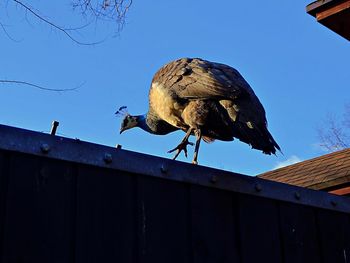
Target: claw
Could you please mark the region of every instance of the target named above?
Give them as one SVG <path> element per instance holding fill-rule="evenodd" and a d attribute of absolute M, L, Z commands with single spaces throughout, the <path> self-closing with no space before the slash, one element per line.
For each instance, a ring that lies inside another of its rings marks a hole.
<path fill-rule="evenodd" d="M 182 151 L 184 151 L 185 156 L 187 159 L 187 145 L 191 145 L 192 146 L 195 144 L 191 142 L 190 143 L 187 139 L 186 141 L 181 142 L 178 146 L 173 149 L 169 150 L 168 153 L 172 153 L 172 152 L 176 151 L 176 153 L 174 157 L 173 156 L 173 160 L 175 160 L 181 152 Z"/>

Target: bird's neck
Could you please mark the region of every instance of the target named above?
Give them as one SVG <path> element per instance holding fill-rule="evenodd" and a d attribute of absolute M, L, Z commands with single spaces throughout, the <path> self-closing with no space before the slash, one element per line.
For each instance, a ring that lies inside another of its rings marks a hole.
<path fill-rule="evenodd" d="M 138 120 L 137 121 L 137 126 L 146 131 L 150 133 L 160 135 L 164 135 L 175 131 L 179 129 L 175 127 L 162 120 L 150 111 L 146 114 L 137 116 Z"/>
<path fill-rule="evenodd" d="M 154 132 L 150 127 L 147 122 L 147 114 L 143 114 L 145 115 L 141 115 L 137 116 L 137 120 L 138 126 L 139 127 L 144 130 L 150 133 L 154 133 Z"/>

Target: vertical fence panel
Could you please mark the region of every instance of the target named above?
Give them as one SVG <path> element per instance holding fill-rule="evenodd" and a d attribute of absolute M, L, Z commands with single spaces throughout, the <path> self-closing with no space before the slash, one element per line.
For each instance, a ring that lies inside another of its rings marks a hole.
<path fill-rule="evenodd" d="M 239 195 L 238 202 L 238 207 L 239 221 L 238 226 L 240 230 L 241 249 L 242 257 L 242 262 L 252 263 L 253 262 L 261 262 L 278 263 L 282 262 L 281 248 L 279 228 L 278 208 L 276 202 L 276 201 L 268 199 L 245 195 Z"/>
<path fill-rule="evenodd" d="M 9 160 L 8 156 L 6 156 L 5 152 L 0 151 L 0 262 L 2 262 L 2 257 L 4 249 L 4 241 L 3 237 L 4 237 L 5 224 L 6 202 L 7 195 L 8 191 L 8 177 L 9 179 L 8 164 Z"/>
<path fill-rule="evenodd" d="M 320 209 L 318 209 L 317 214 L 317 223 L 319 230 L 319 235 L 321 243 L 322 262 L 327 263 L 341 263 L 350 261 L 350 223 L 348 214 L 331 211 Z"/>
<path fill-rule="evenodd" d="M 68 163 L 47 159 L 42 159 L 28 155 L 14 154 L 11 159 L 10 168 L 10 173 L 6 206 L 6 215 L 5 224 L 3 262 L 26 262 L 30 263 L 47 262 L 71 262 L 72 256 L 72 241 L 74 205 L 72 202 L 74 194 L 74 178 L 71 167 Z"/>
<path fill-rule="evenodd" d="M 77 236 L 76 241 L 76 263 L 105 262 L 133 262 L 135 255 L 135 227 L 136 223 L 135 214 L 135 190 L 133 176 L 129 174 L 124 174 L 118 171 L 89 166 L 80 166 L 77 181 L 77 209 L 76 232 Z"/>
<path fill-rule="evenodd" d="M 138 262 L 143 263 L 168 263 L 189 262 L 190 249 L 189 245 L 188 228 L 188 186 L 177 182 L 141 176 L 138 176 L 138 182 L 137 186 L 138 192 L 138 253 L 139 255 Z"/>
<path fill-rule="evenodd" d="M 284 255 L 284 263 L 294 263 L 296 262 L 301 263 L 320 262 L 320 251 L 317 233 L 315 214 L 313 208 L 299 205 L 281 202 L 280 205 L 280 225 L 282 240 Z"/>
<path fill-rule="evenodd" d="M 231 192 L 197 186 L 191 186 L 191 208 L 192 214 L 191 218 L 192 230 L 192 245 L 194 260 L 193 262 L 199 263 L 224 262 L 239 262 L 237 238 L 238 236 L 235 229 L 236 223 L 236 219 L 233 213 L 233 195 Z"/>

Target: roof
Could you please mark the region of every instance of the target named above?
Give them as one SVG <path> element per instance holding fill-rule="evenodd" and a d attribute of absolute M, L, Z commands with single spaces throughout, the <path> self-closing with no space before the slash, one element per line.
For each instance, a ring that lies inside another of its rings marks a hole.
<path fill-rule="evenodd" d="M 316 17 L 317 12 L 322 9 L 324 10 L 325 9 L 333 6 L 336 4 L 338 4 L 345 1 L 343 0 L 318 0 L 311 3 L 306 6 L 306 11 L 311 15 L 315 17 Z"/>
<path fill-rule="evenodd" d="M 343 186 L 350 185 L 350 148 L 349 148 L 335 152 L 318 157 L 274 170 L 258 175 L 258 177 L 274 181 L 281 182 L 293 185 L 315 189 L 320 190 L 331 190 L 341 185 Z"/>
<path fill-rule="evenodd" d="M 317 21 L 348 40 L 350 40 L 350 0 L 318 0 L 308 5 L 306 8 L 307 13 L 315 17 Z"/>

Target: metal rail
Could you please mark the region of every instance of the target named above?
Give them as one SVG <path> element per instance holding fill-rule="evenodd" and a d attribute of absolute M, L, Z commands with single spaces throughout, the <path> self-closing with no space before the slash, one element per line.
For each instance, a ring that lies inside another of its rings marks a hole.
<path fill-rule="evenodd" d="M 120 149 L 62 137 L 1 125 L 0 126 L 0 149 L 36 155 L 56 159 L 125 171 L 131 173 L 140 174 L 193 184 L 216 188 L 283 201 L 350 213 L 350 199 L 347 197 L 338 196 L 327 193 L 271 181 L 266 180 L 259 178 L 201 166 L 148 155 Z"/>

